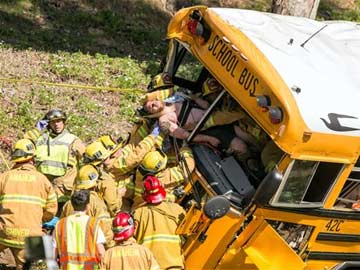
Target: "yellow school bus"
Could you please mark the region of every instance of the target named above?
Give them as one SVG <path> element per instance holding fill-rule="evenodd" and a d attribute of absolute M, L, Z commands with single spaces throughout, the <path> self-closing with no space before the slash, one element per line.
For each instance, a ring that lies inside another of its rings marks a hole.
<path fill-rule="evenodd" d="M 358 24 L 349 22 L 321 22 L 303 18 L 277 15 L 247 10 L 195 6 L 178 11 L 169 23 L 167 36 L 169 43 L 168 51 L 161 69 L 171 75 L 175 85 L 196 91 L 207 77 L 212 76 L 225 88 L 214 102 L 230 95 L 246 113 L 268 137 L 268 142 L 280 155 L 272 169 L 257 176 L 258 182 L 254 181 L 251 173 L 240 165 L 213 152 L 208 148 L 195 145 L 193 150 L 197 166 L 184 189 L 184 193 L 179 201 L 188 212 L 177 232 L 183 236 L 183 247 L 186 269 L 259 269 L 263 270 L 334 269 L 360 269 L 360 213 L 351 207 L 360 195 L 360 163 L 359 159 L 360 143 L 360 28 Z M 213 106 L 207 112 L 187 141 L 201 129 L 202 122 L 212 114 Z"/>

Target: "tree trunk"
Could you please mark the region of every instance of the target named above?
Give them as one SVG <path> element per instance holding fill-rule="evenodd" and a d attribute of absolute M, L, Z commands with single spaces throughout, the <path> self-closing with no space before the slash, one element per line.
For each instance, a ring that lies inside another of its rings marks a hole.
<path fill-rule="evenodd" d="M 275 13 L 285 15 L 297 16 L 302 17 L 307 17 L 313 19 L 315 19 L 320 0 L 272 0 L 272 12 Z"/>

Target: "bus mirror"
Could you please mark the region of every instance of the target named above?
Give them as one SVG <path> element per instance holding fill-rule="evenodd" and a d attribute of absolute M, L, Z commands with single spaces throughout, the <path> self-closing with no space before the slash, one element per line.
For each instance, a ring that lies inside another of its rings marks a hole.
<path fill-rule="evenodd" d="M 226 215 L 230 209 L 230 202 L 226 197 L 222 196 L 218 195 L 220 196 L 215 196 L 211 198 L 206 202 L 203 210 L 206 217 L 207 217 L 212 220 L 221 218 L 222 217 Z"/>
<path fill-rule="evenodd" d="M 272 172 L 268 173 L 261 183 L 260 184 L 255 193 L 253 197 L 253 201 L 256 205 L 261 206 L 263 206 L 267 204 L 273 196 L 277 190 L 280 184 L 283 177 L 281 173 L 276 169 L 275 168 Z"/>

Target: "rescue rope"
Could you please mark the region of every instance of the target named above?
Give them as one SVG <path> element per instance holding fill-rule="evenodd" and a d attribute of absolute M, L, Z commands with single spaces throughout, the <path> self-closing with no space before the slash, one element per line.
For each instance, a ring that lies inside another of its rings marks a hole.
<path fill-rule="evenodd" d="M 43 81 L 31 80 L 22 79 L 6 78 L 0 78 L 1 83 L 2 82 L 16 83 L 33 84 L 37 84 L 49 86 L 53 86 L 65 88 L 76 88 L 92 90 L 104 91 L 121 92 L 137 92 L 142 93 L 145 91 L 135 88 L 126 88 L 106 87 L 87 85 L 71 84 L 59 83 L 47 82 Z"/>

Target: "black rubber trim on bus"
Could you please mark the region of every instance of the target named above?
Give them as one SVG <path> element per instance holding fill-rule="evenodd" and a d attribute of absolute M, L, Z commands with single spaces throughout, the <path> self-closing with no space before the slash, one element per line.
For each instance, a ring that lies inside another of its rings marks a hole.
<path fill-rule="evenodd" d="M 319 233 L 316 239 L 318 241 L 331 241 L 348 242 L 360 242 L 360 235 L 356 234 L 348 234 L 330 233 L 325 233 L 321 232 L 323 233 Z"/>
<path fill-rule="evenodd" d="M 360 261 L 360 258 L 359 253 L 351 253 L 331 252 L 310 252 L 307 258 L 307 260 L 328 260 L 335 261 L 333 260 L 346 261 Z"/>
<path fill-rule="evenodd" d="M 277 207 L 267 206 L 266 209 L 279 211 L 286 212 L 296 213 L 305 215 L 310 216 L 326 217 L 330 218 L 345 219 L 356 220 L 360 220 L 360 213 L 356 211 L 342 211 L 331 209 L 313 209 L 305 208 L 299 209 L 299 208 Z"/>

